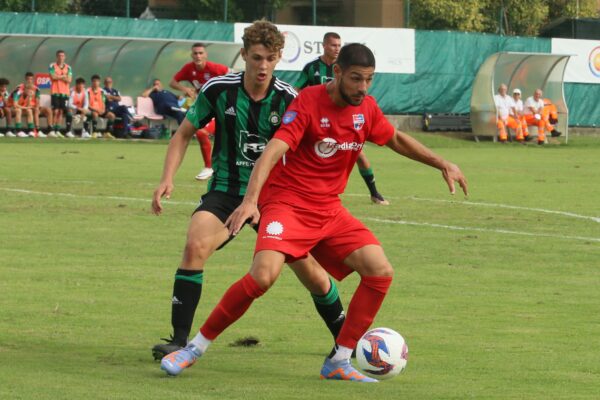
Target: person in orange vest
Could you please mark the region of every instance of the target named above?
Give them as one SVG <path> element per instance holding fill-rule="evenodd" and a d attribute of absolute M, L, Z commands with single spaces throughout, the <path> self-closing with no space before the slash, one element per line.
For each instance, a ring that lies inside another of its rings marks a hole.
<path fill-rule="evenodd" d="M 6 129 L 5 134 L 0 133 L 0 137 L 13 137 L 17 136 L 12 132 L 13 127 L 12 124 L 12 111 L 9 105 L 9 98 L 10 94 L 8 93 L 7 88 L 10 83 L 6 78 L 0 78 L 0 119 L 6 118 Z"/>
<path fill-rule="evenodd" d="M 507 95 L 507 85 L 501 84 L 498 89 L 498 94 L 494 95 L 494 101 L 497 113 L 497 118 L 498 138 L 500 142 L 506 142 L 508 139 L 506 128 L 510 128 L 516 131 L 516 140 L 523 141 L 523 137 L 521 123 L 513 116 L 516 115 L 515 104 L 512 98 Z"/>
<path fill-rule="evenodd" d="M 51 108 L 41 106 L 40 102 L 41 92 L 39 88 L 35 84 L 34 74 L 31 72 L 26 72 L 24 78 L 26 79 L 16 87 L 20 96 L 24 92 L 26 85 L 32 85 L 35 91 L 36 101 L 37 104 L 33 111 L 34 115 L 34 120 L 35 132 L 37 132 L 37 137 L 42 137 L 42 138 L 47 136 L 40 128 L 40 122 L 39 124 L 40 115 L 46 117 L 48 125 L 49 133 L 51 137 L 56 136 L 55 132 L 53 130 L 53 113 Z"/>
<path fill-rule="evenodd" d="M 555 106 L 549 98 L 543 98 L 544 106 L 542 112 L 542 117 L 545 122 L 546 129 L 550 132 L 552 137 L 559 137 L 562 133 L 556 129 L 556 125 L 558 122 L 558 111 L 556 105 Z"/>
<path fill-rule="evenodd" d="M 105 93 L 101 86 L 101 79 L 99 75 L 93 75 L 91 78 L 91 86 L 88 90 L 89 106 L 89 110 L 91 111 L 92 137 L 97 138 L 103 137 L 109 139 L 114 139 L 113 132 L 113 125 L 116 117 L 114 113 L 106 110 L 106 98 Z M 97 131 L 97 124 L 98 118 L 105 118 L 107 121 L 106 132 L 103 134 Z"/>
<path fill-rule="evenodd" d="M 34 129 L 34 110 L 37 105 L 37 100 L 35 94 L 35 87 L 32 85 L 27 85 L 21 95 L 16 88 L 12 94 L 12 104 L 14 109 L 16 128 L 18 131 L 17 136 L 23 138 L 28 137 L 36 137 Z M 24 114 L 27 122 L 27 127 L 28 133 L 22 130 L 20 130 L 22 125 L 21 122 Z"/>
<path fill-rule="evenodd" d="M 536 126 L 538 130 L 538 135 L 537 140 L 539 145 L 545 144 L 545 123 L 542 114 L 544 105 L 542 98 L 542 89 L 536 89 L 533 95 L 526 99 L 524 106 L 524 119 L 526 123 L 525 128 L 529 126 Z M 528 130 L 527 131 L 527 135 L 529 135 Z"/>
<path fill-rule="evenodd" d="M 51 107 L 53 111 L 53 120 L 54 124 L 53 129 L 56 136 L 63 137 L 59 130 L 60 126 L 60 122 L 64 114 L 66 114 L 68 108 L 70 88 L 70 84 L 72 81 L 72 70 L 70 66 L 65 63 L 66 55 L 63 49 L 56 52 L 56 61 L 49 66 L 49 71 L 51 78 Z"/>
<path fill-rule="evenodd" d="M 76 123 L 83 121 L 84 125 L 81 135 L 82 140 L 91 138 L 91 134 L 89 133 L 90 127 L 90 120 L 91 113 L 89 109 L 89 102 L 88 93 L 85 88 L 85 79 L 80 77 L 75 80 L 76 82 L 75 86 L 71 91 L 68 104 L 68 111 L 66 117 L 66 121 L 67 133 L 64 135 L 69 138 L 74 138 L 75 136 L 71 130 L 73 121 L 76 119 Z"/>

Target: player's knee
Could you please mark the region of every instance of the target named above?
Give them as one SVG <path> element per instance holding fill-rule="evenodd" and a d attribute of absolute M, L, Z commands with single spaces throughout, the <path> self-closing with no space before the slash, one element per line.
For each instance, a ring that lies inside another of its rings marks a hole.
<path fill-rule="evenodd" d="M 394 273 L 393 267 L 392 266 L 387 259 L 378 262 L 372 265 L 370 269 L 371 269 L 370 274 L 371 276 L 392 277 L 393 277 Z"/>
<path fill-rule="evenodd" d="M 252 270 L 251 268 L 250 274 L 256 282 L 259 287 L 265 291 L 269 289 L 275 282 L 278 274 L 274 272 L 274 268 L 270 268 L 267 266 L 259 266 L 253 265 Z"/>
<path fill-rule="evenodd" d="M 187 260 L 205 260 L 211 255 L 213 246 L 209 241 L 201 239 L 193 238 L 188 238 L 185 245 L 184 254 L 184 258 Z"/>

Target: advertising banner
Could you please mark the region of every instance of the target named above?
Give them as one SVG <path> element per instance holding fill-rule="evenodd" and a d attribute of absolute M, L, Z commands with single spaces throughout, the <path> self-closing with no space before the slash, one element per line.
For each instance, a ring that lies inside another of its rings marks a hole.
<path fill-rule="evenodd" d="M 372 50 L 376 58 L 376 72 L 383 73 L 415 74 L 415 31 L 411 29 L 383 28 L 360 28 L 316 26 L 284 25 L 277 24 L 278 28 L 287 37 L 282 58 L 276 69 L 291 71 L 301 71 L 306 64 L 323 54 L 322 42 L 324 34 L 328 32 L 336 32 L 342 37 L 342 44 L 357 42 L 365 44 Z M 236 43 L 242 43 L 243 30 L 250 24 L 236 23 L 234 27 L 234 39 Z"/>
<path fill-rule="evenodd" d="M 565 54 L 572 55 L 567 66 L 565 73 L 565 82 L 585 83 L 600 84 L 600 41 L 588 40 L 566 39 L 562 39 L 552 38 L 552 53 L 557 54 Z"/>

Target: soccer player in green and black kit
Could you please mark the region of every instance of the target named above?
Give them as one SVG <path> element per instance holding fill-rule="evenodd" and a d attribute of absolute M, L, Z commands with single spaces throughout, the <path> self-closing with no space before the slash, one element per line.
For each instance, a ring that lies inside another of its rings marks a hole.
<path fill-rule="evenodd" d="M 323 55 L 305 65 L 295 86 L 298 91 L 308 86 L 318 85 L 326 83 L 334 79 L 333 66 L 336 61 L 341 48 L 341 39 L 340 35 L 334 32 L 327 32 L 323 38 Z M 363 151 L 361 151 L 356 163 L 358 165 L 359 171 L 369 190 L 372 202 L 379 205 L 389 205 L 389 203 L 377 190 L 373 171 L 370 163 Z"/>
<path fill-rule="evenodd" d="M 153 194 L 152 211 L 158 215 L 162 212 L 161 197 L 169 198 L 173 190 L 173 178 L 184 156 L 188 143 L 198 129 L 204 126 L 214 117 L 216 121 L 214 149 L 212 155 L 214 173 L 208 185 L 208 192 L 204 195 L 189 224 L 186 243 L 180 267 L 176 272 L 172 300 L 172 315 L 173 337 L 165 343 L 155 345 L 152 350 L 154 357 L 158 359 L 186 345 L 197 305 L 201 295 L 205 262 L 214 252 L 224 246 L 231 238 L 224 224 L 228 217 L 242 202 L 253 166 L 269 140 L 280 125 L 281 117 L 296 95 L 295 90 L 288 84 L 273 76 L 273 70 L 280 59 L 285 37 L 268 21 L 257 21 L 245 29 L 243 39 L 244 45 L 241 54 L 246 64 L 245 72 L 226 75 L 209 80 L 198 94 L 196 101 L 170 142 L 160 183 Z M 305 285 L 312 295 L 316 308 L 335 338 L 339 332 L 344 320 L 343 308 L 335 284 L 311 255 L 290 265 L 300 280 Z"/>

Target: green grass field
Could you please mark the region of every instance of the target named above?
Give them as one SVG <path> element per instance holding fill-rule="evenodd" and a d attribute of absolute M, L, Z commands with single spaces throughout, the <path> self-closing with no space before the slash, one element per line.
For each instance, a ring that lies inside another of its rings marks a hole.
<path fill-rule="evenodd" d="M 192 179 L 201 166 L 197 144 L 192 144 L 177 177 L 175 193 L 161 218 L 149 214 L 149 200 L 160 175 L 167 143 L 0 139 L 0 399 L 466 399 L 597 399 L 600 392 L 599 336 L 600 268 L 600 138 L 571 137 L 569 145 L 528 146 L 470 142 L 446 137 L 416 134 L 428 147 L 459 164 L 469 179 L 470 197 L 450 196 L 439 172 L 392 154 L 387 148 L 367 147 L 381 192 L 391 200 L 389 208 L 371 205 L 359 174 L 353 173 L 343 199 L 346 206 L 378 235 L 396 271 L 395 281 L 374 325 L 394 328 L 405 336 L 410 350 L 409 366 L 400 377 L 375 385 L 319 381 L 319 369 L 333 342 L 313 308 L 312 300 L 287 269 L 277 283 L 242 319 L 223 334 L 197 364 L 178 378 L 167 378 L 151 358 L 150 347 L 169 333 L 171 281 L 179 262 L 189 216 L 206 185 Z M 199 326 L 227 287 L 249 269 L 255 234 L 247 228 L 226 249 L 215 254 L 206 267 L 203 295 L 194 326 Z M 358 282 L 354 275 L 338 285 L 346 306 Z M 262 341 L 256 348 L 232 347 L 231 342 L 251 334 Z"/>

